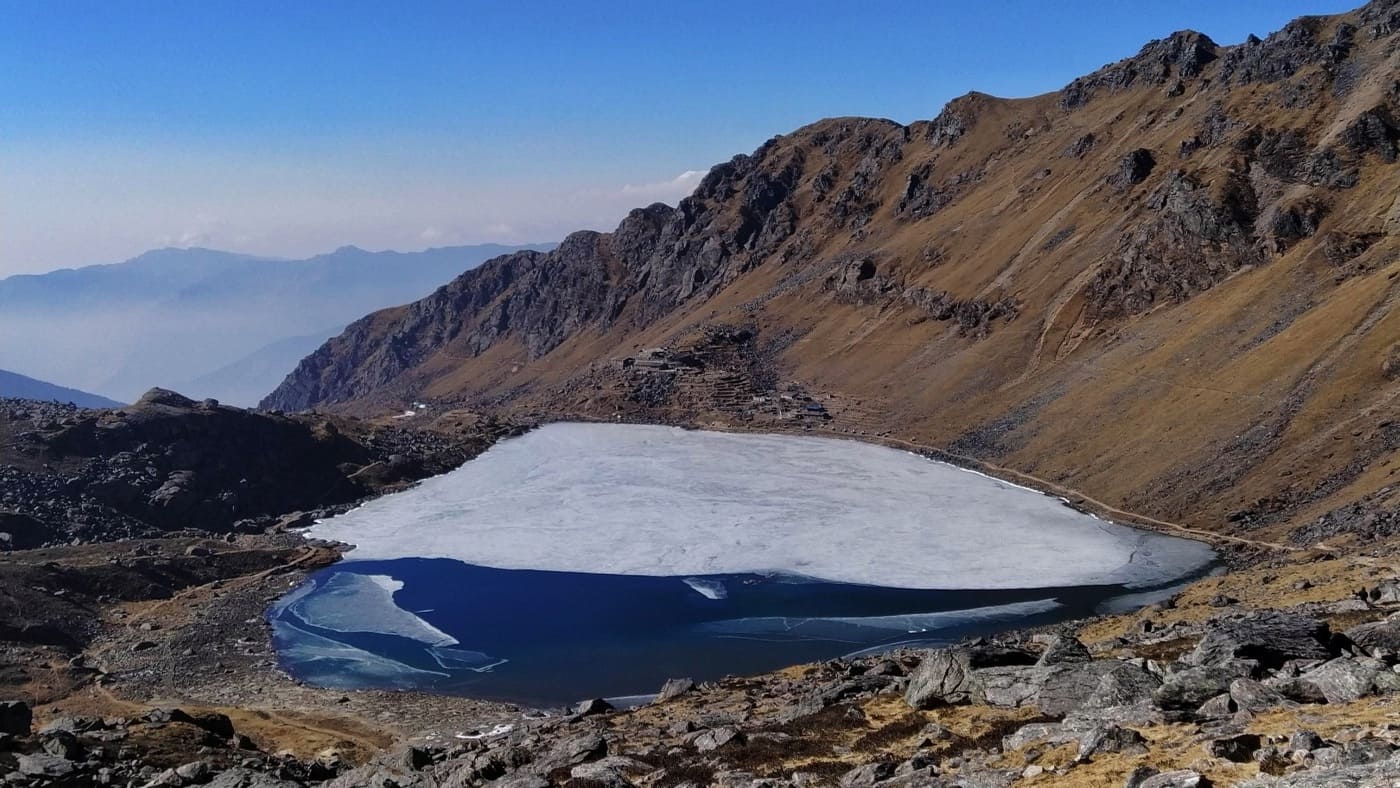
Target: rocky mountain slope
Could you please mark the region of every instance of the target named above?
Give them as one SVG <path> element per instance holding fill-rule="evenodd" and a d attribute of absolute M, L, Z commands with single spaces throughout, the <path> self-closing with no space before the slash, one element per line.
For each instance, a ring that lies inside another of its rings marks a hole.
<path fill-rule="evenodd" d="M 121 403 L 96 395 L 46 382 L 4 370 L 0 370 L 0 398 L 10 398 L 69 403 L 80 407 L 95 408 L 119 407 Z"/>
<path fill-rule="evenodd" d="M 628 418 L 705 425 L 811 423 L 836 432 L 894 436 L 1042 477 L 1127 510 L 1212 529 L 1306 541 L 1355 528 L 1390 531 L 1388 522 L 1327 511 L 1367 511 L 1392 482 L 1400 353 L 1396 290 L 1400 168 L 1400 2 L 1377 0 L 1347 15 L 1300 18 L 1267 38 L 1224 47 L 1195 32 L 1176 33 L 1048 95 L 1013 100 L 972 93 L 952 101 L 936 119 L 904 125 L 883 119 L 836 118 L 806 126 L 714 168 L 689 199 L 635 210 L 611 233 L 578 232 L 550 253 L 524 252 L 495 259 L 417 302 L 364 317 L 307 358 L 263 404 L 286 411 L 325 407 L 369 413 L 411 400 L 467 402 L 556 417 Z"/>

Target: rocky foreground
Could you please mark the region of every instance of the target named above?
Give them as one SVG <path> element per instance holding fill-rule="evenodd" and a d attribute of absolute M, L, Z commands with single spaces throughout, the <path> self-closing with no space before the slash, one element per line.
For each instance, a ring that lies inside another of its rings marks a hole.
<path fill-rule="evenodd" d="M 0 568 L 28 567 L 32 589 L 92 612 L 102 627 L 87 643 L 71 647 L 9 645 L 4 692 L 29 699 L 0 705 L 0 764 L 7 785 L 420 786 L 797 786 L 1216 786 L 1391 785 L 1400 777 L 1400 583 L 1392 551 L 1378 547 L 1344 556 L 1314 550 L 1283 555 L 1199 583 L 1142 611 L 932 650 L 800 666 L 769 675 L 701 684 L 677 678 L 651 704 L 621 712 L 596 699 L 562 712 L 538 712 L 410 693 L 328 691 L 301 686 L 276 670 L 261 612 L 267 601 L 299 580 L 301 571 L 335 559 L 335 550 L 286 536 L 235 537 L 233 542 L 162 540 L 127 542 L 113 572 L 188 578 L 169 594 L 129 592 L 115 600 L 63 581 L 100 554 L 97 545 L 10 554 Z"/>
<path fill-rule="evenodd" d="M 3 488 L 9 517 L 41 522 L 44 547 L 0 553 L 0 708 L 0 774 L 7 786 L 679 786 L 1006 786 L 1392 785 L 1400 773 L 1400 569 L 1376 525 L 1390 508 L 1375 500 L 1327 514 L 1313 524 L 1330 543 L 1301 550 L 1253 544 L 1233 549 L 1230 574 L 1204 580 L 1141 611 L 958 645 L 796 667 L 774 674 L 701 684 L 677 677 L 647 706 L 619 711 L 596 699 L 569 710 L 540 711 L 408 692 L 343 692 L 303 686 L 278 669 L 264 616 L 267 605 L 312 572 L 339 559 L 339 548 L 286 530 L 307 518 L 304 508 L 326 510 L 408 482 L 412 469 L 450 467 L 516 427 L 445 413 L 416 426 L 244 412 L 157 391 L 128 410 L 104 412 L 5 402 L 4 473 L 25 482 Z M 290 472 L 329 479 L 316 499 L 277 498 L 271 476 Z M 298 469 L 252 463 L 238 448 L 273 440 L 302 453 Z M 172 528 L 167 506 L 183 496 L 205 529 Z M 223 496 L 239 462 L 265 496 Z M 129 487 L 126 498 L 103 497 L 108 477 Z"/>
<path fill-rule="evenodd" d="M 795 667 L 773 674 L 700 684 L 677 676 L 650 705 L 622 711 L 594 699 L 567 710 L 542 711 L 410 692 L 338 691 L 304 686 L 279 670 L 264 617 L 267 606 L 314 570 L 339 560 L 341 546 L 305 539 L 289 527 L 466 460 L 518 426 L 459 412 L 381 422 L 248 412 L 156 391 L 128 409 L 95 412 L 9 400 L 0 407 L 0 453 L 5 521 L 39 524 L 2 542 L 41 545 L 0 554 L 0 780 L 14 786 L 682 786 L 1009 786 L 1393 785 L 1400 775 L 1400 569 L 1383 527 L 1394 508 L 1383 494 L 1322 515 L 1308 526 L 1320 540 L 1304 550 L 1236 540 L 1227 558 L 1232 570 L 1139 611 L 929 650 Z M 326 481 L 306 494 L 287 479 Z M 269 455 L 295 452 L 295 468 Z"/>

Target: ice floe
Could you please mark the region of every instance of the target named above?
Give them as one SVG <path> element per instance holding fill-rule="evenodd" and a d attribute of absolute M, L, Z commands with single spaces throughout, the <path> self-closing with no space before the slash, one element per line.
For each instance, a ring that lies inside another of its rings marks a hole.
<path fill-rule="evenodd" d="M 320 686 L 342 688 L 355 688 L 367 686 L 407 689 L 421 687 L 426 681 L 449 677 L 448 673 L 420 669 L 404 663 L 345 643 L 320 636 L 280 619 L 272 619 L 271 624 L 280 660 L 297 664 L 298 677 Z"/>
<path fill-rule="evenodd" d="M 779 571 L 842 582 L 921 589 L 995 589 L 1103 584 L 1156 585 L 1197 570 L 1214 560 L 1205 544 L 1122 527 L 1075 511 L 1053 497 L 905 452 L 853 441 L 797 436 L 716 433 L 655 426 L 565 423 L 551 425 L 500 443 L 462 468 L 313 526 L 312 535 L 357 545 L 350 558 L 444 557 L 489 567 L 678 577 Z"/>
<path fill-rule="evenodd" d="M 683 579 L 684 583 L 705 598 L 716 601 L 726 599 L 728 595 L 728 591 L 722 581 L 706 578 L 687 577 Z"/>
<path fill-rule="evenodd" d="M 453 670 L 468 670 L 476 672 L 488 672 L 495 668 L 508 662 L 509 660 L 495 657 L 480 651 L 439 647 L 433 647 L 426 650 L 442 668 Z"/>
<path fill-rule="evenodd" d="M 400 607 L 394 602 L 393 594 L 403 588 L 403 583 L 387 575 L 367 575 L 349 572 L 336 572 L 330 576 L 319 593 L 311 594 L 309 589 L 297 592 L 297 597 L 289 602 L 284 601 L 282 607 L 306 624 L 321 629 L 342 632 L 362 632 L 393 635 L 418 641 L 432 647 L 457 646 L 457 640 L 413 613 Z"/>
<path fill-rule="evenodd" d="M 701 625 L 699 629 L 724 637 L 744 637 L 758 639 L 801 639 L 826 640 L 856 644 L 887 636 L 883 633 L 901 633 L 919 635 L 981 622 L 1024 617 L 1055 610 L 1060 604 L 1053 599 L 1046 599 L 941 612 L 855 617 L 755 617 L 717 621 Z"/>

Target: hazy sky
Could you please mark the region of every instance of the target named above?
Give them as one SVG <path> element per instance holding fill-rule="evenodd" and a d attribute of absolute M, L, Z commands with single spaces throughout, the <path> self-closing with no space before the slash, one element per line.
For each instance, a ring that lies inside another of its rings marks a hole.
<path fill-rule="evenodd" d="M 610 229 L 629 207 L 684 196 L 708 167 L 821 116 L 879 115 L 905 122 L 934 116 L 947 99 L 973 89 L 1000 95 L 1028 95 L 1051 90 L 1178 28 L 1197 28 L 1224 44 L 1267 33 L 1298 14 L 1342 12 L 1361 0 L 1024 0 L 889 2 L 877 0 L 709 0 L 705 2 L 466 2 L 139 0 L 0 0 L 0 275 L 123 259 L 155 246 L 200 245 L 270 255 L 301 256 L 347 244 L 406 250 L 460 243 L 556 240 L 575 228 Z"/>

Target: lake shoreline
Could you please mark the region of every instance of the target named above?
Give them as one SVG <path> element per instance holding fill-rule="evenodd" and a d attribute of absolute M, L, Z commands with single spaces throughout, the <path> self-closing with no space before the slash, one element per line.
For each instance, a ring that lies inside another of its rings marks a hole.
<path fill-rule="evenodd" d="M 323 733 L 307 737 L 307 726 L 339 732 L 344 741 L 363 742 L 345 752 L 357 762 L 397 741 L 438 747 L 464 741 L 491 741 L 496 730 L 530 725 L 538 713 L 518 706 L 460 697 L 407 692 L 321 690 L 295 682 L 272 661 L 226 653 L 231 673 L 194 685 L 178 677 L 208 666 L 206 655 L 182 656 L 183 643 L 217 640 L 250 615 L 260 620 L 273 591 L 306 577 L 302 567 L 290 565 L 280 570 L 275 581 L 265 580 L 245 584 L 232 574 L 218 591 L 185 596 L 154 619 L 163 625 L 153 632 L 136 632 L 120 625 L 95 640 L 87 654 L 122 655 L 109 666 L 111 673 L 98 685 L 80 687 L 38 710 L 42 716 L 86 709 L 99 714 L 129 714 L 131 708 L 178 704 L 190 708 L 241 708 L 273 716 L 263 726 L 265 740 L 312 758 L 311 743 L 327 741 Z M 1095 616 L 1041 628 L 1010 630 L 1000 636 L 1027 636 L 1068 626 L 1095 628 L 1122 616 Z M 1225 549 L 1221 553 L 1232 573 L 1271 555 L 1264 550 Z M 251 651 L 267 654 L 272 646 L 266 627 L 245 628 Z M 820 433 L 826 437 L 889 445 L 885 438 Z M 342 560 L 341 546 L 321 545 L 326 565 Z M 793 675 L 795 668 L 740 681 L 769 682 Z M 282 536 L 306 547 L 320 544 L 295 532 Z M 154 642 L 154 649 L 131 650 L 138 640 Z M 676 424 L 685 429 L 713 429 L 702 425 Z M 459 739 L 457 735 L 486 737 L 481 739 Z M 1022 484 L 1013 477 L 1003 481 Z M 61 558 L 62 550 L 48 556 Z"/>
<path fill-rule="evenodd" d="M 910 451 L 822 435 L 746 434 L 655 425 L 555 422 L 494 446 L 473 463 L 312 527 L 308 536 L 358 544 L 344 556 L 354 564 L 298 591 L 268 613 L 279 630 L 279 658 L 292 674 L 330 686 L 401 687 L 531 703 L 548 696 L 556 707 L 584 695 L 631 695 L 646 692 L 677 675 L 753 674 L 910 640 L 885 633 L 879 617 L 964 613 L 1008 601 L 1054 600 L 1055 615 L 1004 615 L 997 624 L 974 627 L 982 635 L 1081 618 L 1118 601 L 1156 599 L 1141 593 L 1177 587 L 1214 571 L 1220 557 L 1199 542 L 1104 520 L 1063 505 L 1064 499 Z M 656 660 L 680 647 L 657 637 L 698 612 L 689 607 L 701 595 L 713 609 L 732 604 L 723 584 L 747 573 L 795 579 L 812 590 L 841 587 L 846 598 L 924 594 L 923 607 L 790 607 L 736 608 L 720 618 L 778 616 L 799 624 L 747 635 L 774 642 L 751 651 L 720 648 L 715 635 L 681 634 L 687 654 L 714 652 L 715 657 L 688 668 L 683 660 L 655 676 Z M 448 671 L 435 649 L 412 645 L 426 631 L 441 640 L 441 626 L 488 662 L 508 663 L 499 674 Z M 526 604 L 531 611 L 520 641 L 502 636 L 516 621 L 440 602 L 438 588 L 464 589 L 496 609 Z M 604 632 L 639 614 L 654 622 L 629 634 L 576 641 L 561 640 L 557 630 L 586 618 Z M 971 631 L 944 614 L 923 645 L 941 645 Z M 599 663 L 630 664 L 649 680 L 618 684 Z M 400 590 L 394 602 L 375 583 L 329 588 L 369 570 L 373 577 Z M 629 602 L 638 596 L 658 601 L 644 613 Z M 616 594 L 612 607 L 576 600 Z M 552 686 L 559 674 L 580 672 L 570 685 Z M 575 660 L 548 668 L 555 649 Z M 540 588 L 570 587 L 543 603 Z M 350 622 L 340 608 L 358 610 L 359 621 Z M 611 656 L 584 660 L 589 648 Z M 907 633 L 929 628 L 908 624 Z"/>

